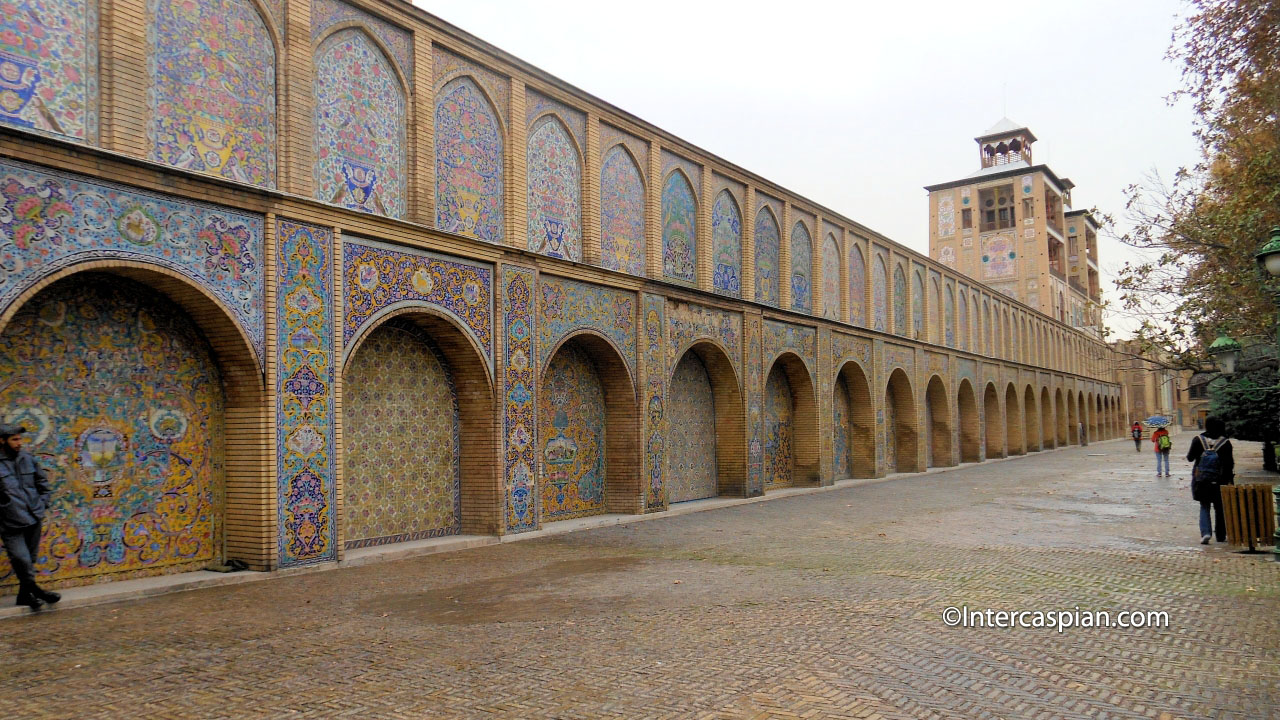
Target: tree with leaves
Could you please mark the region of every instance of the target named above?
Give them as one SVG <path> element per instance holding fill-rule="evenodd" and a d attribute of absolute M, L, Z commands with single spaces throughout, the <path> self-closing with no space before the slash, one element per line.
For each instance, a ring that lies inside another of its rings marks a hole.
<path fill-rule="evenodd" d="M 1253 255 L 1271 227 L 1280 224 L 1280 10 L 1280 2 L 1264 0 L 1191 0 L 1187 16 L 1175 31 L 1168 57 L 1183 64 L 1183 85 L 1169 97 L 1171 102 L 1191 101 L 1196 115 L 1195 135 L 1201 146 L 1202 160 L 1193 167 L 1180 169 L 1171 180 L 1152 176 L 1128 189 L 1127 209 L 1134 228 L 1119 239 L 1126 244 L 1146 251 L 1144 261 L 1127 263 L 1116 280 L 1122 306 L 1143 319 L 1136 336 L 1144 350 L 1169 359 L 1175 368 L 1202 369 L 1207 365 L 1204 350 L 1220 332 L 1246 342 L 1255 337 L 1271 343 L 1275 337 L 1276 309 L 1272 294 L 1255 269 Z"/>

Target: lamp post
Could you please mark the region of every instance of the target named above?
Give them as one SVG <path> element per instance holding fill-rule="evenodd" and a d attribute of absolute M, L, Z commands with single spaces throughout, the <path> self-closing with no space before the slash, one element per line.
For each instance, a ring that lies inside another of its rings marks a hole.
<path fill-rule="evenodd" d="M 1280 226 L 1271 228 L 1270 238 L 1258 251 L 1255 256 L 1259 269 L 1264 278 L 1270 280 L 1269 286 L 1273 293 L 1277 306 L 1280 307 L 1280 285 L 1274 282 L 1280 279 Z M 1278 524 L 1273 537 L 1273 553 L 1276 560 L 1280 563 L 1280 524 Z M 1280 515 L 1280 483 L 1272 487 L 1278 517 Z M 1277 353 L 1280 358 L 1280 322 L 1277 322 Z"/>

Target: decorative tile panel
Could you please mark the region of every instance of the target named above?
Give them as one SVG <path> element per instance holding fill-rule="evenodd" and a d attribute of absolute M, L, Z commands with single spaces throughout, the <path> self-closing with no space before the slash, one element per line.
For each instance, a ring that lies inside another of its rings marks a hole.
<path fill-rule="evenodd" d="M 508 532 L 519 532 L 537 529 L 539 511 L 535 485 L 537 416 L 535 398 L 536 386 L 533 343 L 536 331 L 534 311 L 535 272 L 530 268 L 507 265 L 502 267 L 503 376 L 503 440 L 506 528 Z"/>
<path fill-rule="evenodd" d="M 833 333 L 832 344 L 833 370 L 837 371 L 847 362 L 851 360 L 858 362 L 867 378 L 872 377 L 872 354 L 873 344 L 870 339 L 846 335 L 839 333 Z"/>
<path fill-rule="evenodd" d="M 792 229 L 790 239 L 791 260 L 790 281 L 792 296 L 792 309 L 807 312 L 812 309 L 812 241 L 810 233 L 804 222 L 796 222 Z"/>
<path fill-rule="evenodd" d="M 165 267 L 210 292 L 223 305 L 252 344 L 258 359 L 262 358 L 264 338 L 263 218 L 206 204 L 185 201 L 11 161 L 0 161 L 0 301 L 0 308 L 6 308 L 35 283 L 58 270 L 86 261 L 112 259 L 150 263 Z"/>
<path fill-rule="evenodd" d="M 664 480 L 665 460 L 665 395 L 667 368 L 664 349 L 664 299 L 659 295 L 644 294 L 644 313 L 645 335 L 643 355 L 646 381 L 644 395 L 644 431 L 645 435 L 644 476 L 646 484 L 645 502 L 647 511 L 661 510 L 666 504 L 666 493 Z"/>
<path fill-rule="evenodd" d="M 639 276 L 644 274 L 645 260 L 645 194 L 641 168 L 623 146 L 615 144 L 605 152 L 601 170 L 601 263 L 606 268 Z"/>
<path fill-rule="evenodd" d="M 696 282 L 697 234 L 697 200 L 689 180 L 682 171 L 673 170 L 665 179 L 662 195 L 662 236 L 663 274 L 667 279 L 689 284 Z"/>
<path fill-rule="evenodd" d="M 884 347 L 885 361 L 883 368 L 883 374 L 885 378 L 892 374 L 893 369 L 898 368 L 903 369 L 914 384 L 916 379 L 915 368 L 915 352 L 914 348 L 895 345 L 885 343 Z"/>
<path fill-rule="evenodd" d="M 672 170 L 679 168 L 688 178 L 695 189 L 695 194 L 701 188 L 702 166 L 664 149 L 661 153 L 663 177 L 669 176 Z"/>
<path fill-rule="evenodd" d="M 755 259 L 756 264 L 755 283 L 755 300 L 777 308 L 780 303 L 780 233 L 777 217 L 769 206 L 763 205 L 757 212 L 754 229 Z"/>
<path fill-rule="evenodd" d="M 824 242 L 822 260 L 823 303 L 822 316 L 827 319 L 836 320 L 840 319 L 842 295 L 840 279 L 840 256 L 839 243 L 834 235 L 828 235 Z"/>
<path fill-rule="evenodd" d="M 885 332 L 888 324 L 887 309 L 888 284 L 886 262 L 882 252 L 876 251 L 874 260 L 872 284 L 873 302 L 872 306 L 873 314 L 873 321 L 872 326 L 875 331 Z"/>
<path fill-rule="evenodd" d="M 741 290 L 741 214 L 737 202 L 729 189 L 723 189 L 716 195 L 712 210 L 712 284 L 714 292 L 733 297 L 739 297 Z"/>
<path fill-rule="evenodd" d="M 907 314 L 908 300 L 908 288 L 906 278 L 901 264 L 895 264 L 894 271 L 893 302 L 893 332 L 904 337 L 908 336 Z"/>
<path fill-rule="evenodd" d="M 763 444 L 764 462 L 764 480 L 766 489 L 790 487 L 793 483 L 794 417 L 791 386 L 784 370 L 779 366 L 774 366 L 769 373 L 764 390 Z"/>
<path fill-rule="evenodd" d="M 333 236 L 330 229 L 277 219 L 276 305 L 277 368 L 276 381 L 278 552 L 281 568 L 337 559 L 335 460 L 335 378 L 332 257 Z"/>
<path fill-rule="evenodd" d="M 503 134 L 493 108 L 471 76 L 459 76 L 437 90 L 434 129 L 436 164 L 436 228 L 494 243 L 503 242 L 504 201 Z"/>
<path fill-rule="evenodd" d="M 147 26 L 149 86 L 147 94 L 149 159 L 165 165 L 268 188 L 276 187 L 276 64 L 274 39 L 252 0 L 211 0 L 195 3 L 178 0 L 149 0 L 150 22 Z"/>
<path fill-rule="evenodd" d="M 612 148 L 620 143 L 630 151 L 643 175 L 648 169 L 649 143 L 626 132 L 616 128 L 606 123 L 600 123 L 599 127 L 600 137 L 600 147 L 603 154 L 607 156 Z"/>
<path fill-rule="evenodd" d="M 440 45 L 433 45 L 433 84 L 439 99 L 443 87 L 459 77 L 467 76 L 483 90 L 482 97 L 496 109 L 497 114 L 505 123 L 509 123 L 510 95 L 510 82 L 508 78 L 451 52 Z"/>
<path fill-rule="evenodd" d="M 603 386 L 591 356 L 577 346 L 562 346 L 550 360 L 543 375 L 538 415 L 541 469 L 539 497 L 541 520 L 547 522 L 599 514 L 605 512 L 606 472 L 606 410 Z"/>
<path fill-rule="evenodd" d="M 413 38 L 411 33 L 360 9 L 339 0 L 312 0 L 312 40 L 313 44 L 326 35 L 331 29 L 339 26 L 358 25 L 362 26 L 376 37 L 386 47 L 404 75 L 411 84 L 414 76 L 413 47 Z"/>
<path fill-rule="evenodd" d="M 538 297 L 538 349 L 539 367 L 545 368 L 556 345 L 566 337 L 582 329 L 594 330 L 613 342 L 633 375 L 636 368 L 637 342 L 635 324 L 636 294 L 542 274 L 540 278 Z"/>
<path fill-rule="evenodd" d="M 719 342 L 727 351 L 730 360 L 736 369 L 741 366 L 741 346 L 742 318 L 740 314 L 694 304 L 668 300 L 666 307 L 668 335 L 667 340 L 667 367 L 671 368 L 688 347 L 698 340 L 709 339 Z"/>
<path fill-rule="evenodd" d="M 670 391 L 671 405 L 668 432 L 666 483 L 669 502 L 673 503 L 712 497 L 717 494 L 718 482 L 715 399 L 709 373 L 701 360 L 695 353 L 685 353 L 673 372 Z"/>
<path fill-rule="evenodd" d="M 767 368 L 783 352 L 788 350 L 796 353 L 806 365 L 811 376 L 815 376 L 817 369 L 817 333 L 814 327 L 797 326 L 777 321 L 765 319 L 763 324 L 762 339 L 762 360 Z"/>
<path fill-rule="evenodd" d="M 532 251 L 577 262 L 581 260 L 582 240 L 582 173 L 579 146 L 575 146 L 556 114 L 544 114 L 534 122 L 529 134 L 527 150 L 528 216 L 527 248 Z"/>
<path fill-rule="evenodd" d="M 526 88 L 526 123 L 529 128 L 533 128 L 541 117 L 548 114 L 554 114 L 562 121 L 572 135 L 579 149 L 586 148 L 586 117 L 585 113 L 570 107 L 531 88 Z"/>
<path fill-rule="evenodd" d="M 10 4 L 0 16 L 0 77 L 4 78 L 6 101 L 0 104 L 0 123 L 91 144 L 98 138 L 98 2 L 94 0 L 28 0 L 18 5 Z"/>
<path fill-rule="evenodd" d="M 854 325 L 867 327 L 866 311 L 866 267 L 863 252 L 857 243 L 851 242 L 849 254 L 849 288 L 851 321 Z"/>
<path fill-rule="evenodd" d="M 406 90 L 392 71 L 387 58 L 362 29 L 351 28 L 339 31 L 327 37 L 317 49 L 315 59 L 314 94 L 314 176 L 317 199 L 353 210 L 396 218 L 404 217 L 406 209 Z"/>
<path fill-rule="evenodd" d="M 748 436 L 747 459 L 748 468 L 747 485 L 747 496 L 756 496 L 762 493 L 764 485 L 763 469 L 763 434 L 762 353 L 762 319 L 757 315 L 749 315 L 746 322 L 747 350 L 745 377 L 745 385 L 747 396 L 747 414 Z"/>
<path fill-rule="evenodd" d="M 406 305 L 427 305 L 439 310 L 456 320 L 461 329 L 469 334 L 484 354 L 491 370 L 493 362 L 493 320 L 492 267 L 463 260 L 444 257 L 423 251 L 343 236 L 344 322 L 343 328 L 344 346 L 349 353 L 353 341 L 364 329 L 390 311 Z"/>

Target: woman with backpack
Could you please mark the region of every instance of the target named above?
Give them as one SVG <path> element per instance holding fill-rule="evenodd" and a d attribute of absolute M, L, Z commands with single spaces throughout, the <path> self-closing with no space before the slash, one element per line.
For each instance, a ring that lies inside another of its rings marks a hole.
<path fill-rule="evenodd" d="M 1136 420 L 1131 427 L 1131 436 L 1135 444 L 1135 449 L 1137 452 L 1141 452 L 1141 443 L 1143 431 L 1141 424 Z"/>
<path fill-rule="evenodd" d="M 1163 464 L 1163 477 L 1170 477 L 1169 466 L 1169 461 L 1172 444 L 1170 435 L 1166 428 L 1160 427 L 1152 434 L 1151 439 L 1153 443 L 1156 456 L 1157 472 L 1157 477 L 1161 477 L 1161 468 Z"/>
<path fill-rule="evenodd" d="M 1193 463 L 1191 488 L 1193 499 L 1200 503 L 1200 518 L 1201 544 L 1208 544 L 1213 533 L 1219 543 L 1226 540 L 1224 515 L 1221 500 L 1220 486 L 1233 484 L 1234 474 L 1233 446 L 1226 437 L 1224 420 L 1215 416 L 1205 419 L 1205 432 L 1191 440 L 1187 460 Z M 1213 524 L 1210 523 L 1210 505 L 1213 510 Z"/>

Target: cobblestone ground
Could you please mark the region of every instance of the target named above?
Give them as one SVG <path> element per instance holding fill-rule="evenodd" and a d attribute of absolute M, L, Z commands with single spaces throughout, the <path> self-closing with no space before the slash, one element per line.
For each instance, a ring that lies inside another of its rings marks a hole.
<path fill-rule="evenodd" d="M 10 717 L 303 717 L 720 718 L 1274 718 L 1280 715 L 1280 565 L 1217 545 L 1201 547 L 1183 465 L 1172 480 L 1155 479 L 1150 455 L 1124 443 L 1107 443 L 923 476 L 533 541 L 8 620 L 0 624 L 0 705 Z M 1167 610 L 1172 624 L 1166 629 L 1007 630 L 946 628 L 941 613 L 950 605 L 1000 609 Z"/>

